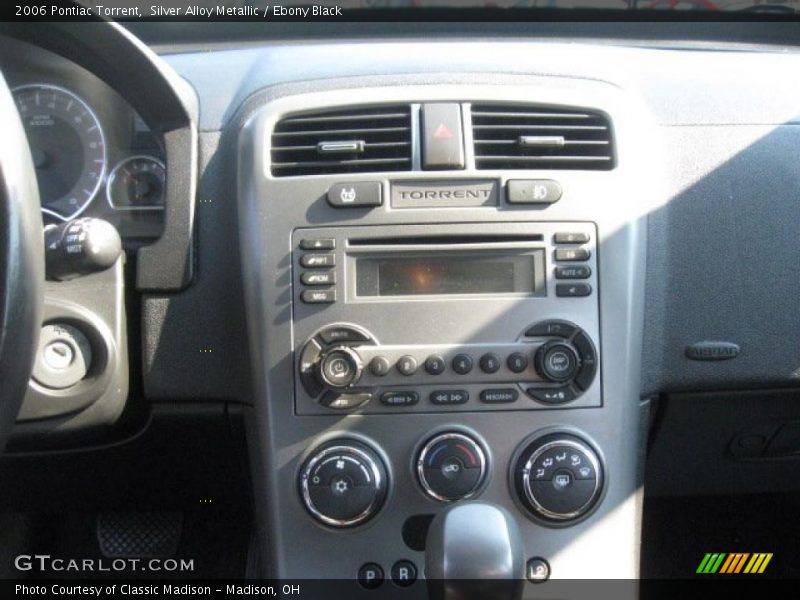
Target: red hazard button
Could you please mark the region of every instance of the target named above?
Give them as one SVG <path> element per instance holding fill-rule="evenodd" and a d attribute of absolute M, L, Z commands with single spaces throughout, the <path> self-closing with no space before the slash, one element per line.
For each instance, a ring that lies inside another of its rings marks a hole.
<path fill-rule="evenodd" d="M 461 106 L 456 103 L 426 103 L 421 106 L 422 148 L 422 165 L 425 170 L 463 169 L 465 165 L 465 159 L 463 133 L 461 119 Z"/>
<path fill-rule="evenodd" d="M 453 134 L 447 126 L 443 123 L 441 123 L 434 132 L 433 137 L 435 139 L 449 139 L 453 137 Z"/>

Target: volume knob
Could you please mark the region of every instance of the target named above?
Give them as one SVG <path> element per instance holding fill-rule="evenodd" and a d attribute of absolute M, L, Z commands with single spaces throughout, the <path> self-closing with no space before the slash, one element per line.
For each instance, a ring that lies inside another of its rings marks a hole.
<path fill-rule="evenodd" d="M 360 379 L 363 368 L 362 360 L 355 350 L 347 346 L 337 346 L 327 351 L 323 354 L 319 363 L 319 370 L 318 375 L 322 383 L 326 386 L 333 389 L 342 389 L 352 386 Z"/>

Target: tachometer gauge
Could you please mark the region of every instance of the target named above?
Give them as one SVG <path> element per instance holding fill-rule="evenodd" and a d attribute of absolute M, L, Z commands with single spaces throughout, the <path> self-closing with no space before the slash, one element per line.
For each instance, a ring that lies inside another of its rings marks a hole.
<path fill-rule="evenodd" d="M 102 184 L 106 168 L 106 148 L 103 130 L 95 114 L 85 102 L 68 90 L 55 86 L 42 84 L 20 86 L 12 92 L 26 132 L 36 170 L 42 208 L 43 212 L 65 221 L 76 217 L 86 209 Z"/>
<path fill-rule="evenodd" d="M 164 201 L 166 173 L 165 165 L 156 158 L 144 155 L 128 157 L 113 168 L 110 174 L 107 184 L 107 196 L 110 206 L 118 210 L 159 210 L 164 208 Z"/>

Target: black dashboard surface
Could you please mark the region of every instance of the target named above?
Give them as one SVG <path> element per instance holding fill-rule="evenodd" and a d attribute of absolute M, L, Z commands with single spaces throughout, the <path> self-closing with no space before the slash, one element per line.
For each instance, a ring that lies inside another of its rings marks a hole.
<path fill-rule="evenodd" d="M 658 127 L 659 138 L 652 140 L 652 160 L 662 168 L 668 201 L 649 214 L 648 275 L 652 282 L 647 291 L 642 396 L 679 389 L 722 389 L 759 382 L 783 386 L 797 381 L 800 359 L 795 341 L 800 335 L 794 302 L 798 291 L 798 250 L 793 241 L 794 199 L 799 173 L 792 149 L 800 143 L 800 99 L 794 76 L 800 59 L 797 52 L 733 48 L 671 49 L 516 40 L 455 41 L 379 40 L 365 38 L 338 41 L 272 42 L 227 51 L 166 53 L 163 57 L 194 86 L 200 96 L 203 166 L 200 195 L 216 201 L 199 207 L 196 224 L 204 268 L 194 287 L 181 296 L 153 299 L 145 303 L 147 330 L 160 333 L 180 348 L 197 336 L 181 326 L 183 314 L 232 315 L 230 298 L 221 299 L 214 290 L 228 289 L 229 262 L 237 259 L 227 251 L 221 224 L 231 219 L 228 194 L 217 195 L 233 183 L 228 168 L 233 141 L 230 134 L 247 110 L 275 94 L 322 88 L 373 86 L 414 81 L 426 84 L 478 82 L 511 85 L 527 74 L 554 75 L 608 81 L 643 99 Z M 200 356 L 164 352 L 147 357 L 149 391 L 159 397 L 228 395 L 230 388 L 222 384 L 233 365 L 224 361 L 219 371 Z M 684 347 L 706 339 L 736 342 L 743 350 L 736 360 L 712 363 L 688 361 Z M 755 325 L 764 307 L 760 290 L 771 289 L 767 324 Z M 231 350 L 236 344 L 212 327 L 204 333 Z M 713 214 L 726 215 L 700 231 L 695 224 Z M 166 376 L 178 370 L 194 375 L 179 383 Z"/>
<path fill-rule="evenodd" d="M 667 200 L 649 213 L 648 278 L 642 395 L 689 389 L 721 389 L 754 384 L 784 385 L 796 382 L 800 374 L 796 340 L 800 333 L 793 301 L 798 292 L 797 247 L 794 243 L 794 198 L 800 173 L 792 157 L 799 141 L 800 105 L 796 76 L 800 53 L 786 43 L 798 23 L 593 23 L 491 24 L 474 40 L 475 24 L 431 23 L 421 25 L 444 34 L 436 42 L 412 37 L 402 25 L 379 24 L 354 36 L 355 25 L 343 23 L 325 31 L 311 24 L 282 24 L 255 35 L 250 24 L 180 27 L 167 23 L 129 24 L 130 29 L 149 41 L 198 94 L 201 162 L 194 230 L 199 276 L 183 294 L 146 297 L 143 302 L 145 387 L 154 398 L 232 398 L 249 402 L 240 342 L 225 328 L 239 321 L 238 281 L 233 278 L 235 226 L 232 207 L 234 131 L 251 109 L 272 96 L 318 89 L 357 88 L 413 82 L 427 85 L 474 82 L 509 87 L 529 76 L 561 76 L 578 80 L 606 81 L 642 99 L 658 129 L 658 136 L 651 141 L 653 162 L 661 167 Z M 2 62 L 13 86 L 43 81 L 73 89 L 91 102 L 109 133 L 109 165 L 131 154 L 145 152 L 162 157 L 160 146 L 125 100 L 90 74 L 63 59 L 6 38 Z M 155 239 L 162 229 L 161 216 L 157 212 L 125 213 L 111 209 L 99 193 L 87 214 L 112 219 L 134 243 Z M 686 360 L 685 346 L 710 339 L 738 344 L 743 351 L 736 360 L 714 363 Z M 213 343 L 223 350 L 215 361 L 185 349 Z M 712 214 L 725 215 L 700 231 L 694 225 Z M 200 331 L 183 325 L 199 316 L 204 325 Z"/>

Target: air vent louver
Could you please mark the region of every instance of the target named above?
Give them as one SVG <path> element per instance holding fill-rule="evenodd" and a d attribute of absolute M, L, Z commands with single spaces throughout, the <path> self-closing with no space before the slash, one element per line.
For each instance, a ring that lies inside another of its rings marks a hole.
<path fill-rule="evenodd" d="M 340 173 L 354 173 L 410 170 L 412 162 L 410 106 L 406 105 L 332 110 L 323 112 L 306 113 L 286 118 L 278 122 L 273 132 L 271 155 L 273 176 L 278 177 Z"/>
<path fill-rule="evenodd" d="M 476 169 L 538 169 L 611 170 L 615 165 L 612 131 L 608 118 L 597 112 L 569 109 L 545 108 L 529 105 L 472 105 L 472 119 Z"/>

